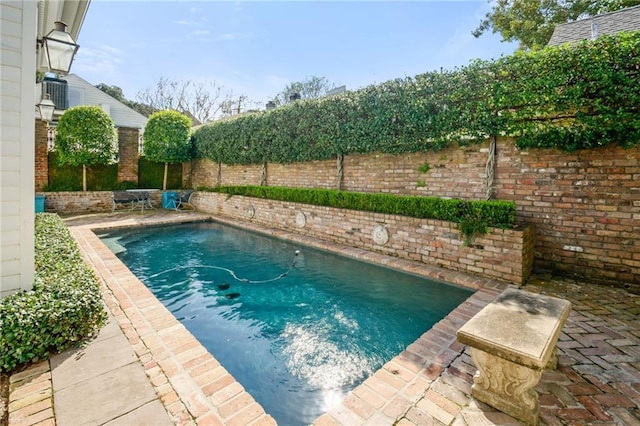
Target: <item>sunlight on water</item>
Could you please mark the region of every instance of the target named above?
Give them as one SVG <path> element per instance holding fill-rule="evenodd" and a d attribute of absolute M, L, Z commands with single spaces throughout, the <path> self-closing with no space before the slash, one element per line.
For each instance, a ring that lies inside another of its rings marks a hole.
<path fill-rule="evenodd" d="M 374 361 L 362 355 L 347 350 L 341 349 L 325 333 L 313 332 L 301 326 L 287 324 L 282 336 L 287 343 L 283 351 L 286 358 L 287 367 L 291 374 L 304 380 L 313 386 L 322 389 L 333 389 L 343 387 L 369 376 L 375 371 Z"/>
<path fill-rule="evenodd" d="M 352 331 L 356 331 L 359 327 L 359 323 L 355 320 L 351 320 L 346 317 L 343 312 L 339 311 L 337 311 L 333 317 L 337 322 L 337 323 L 351 330 Z"/>
<path fill-rule="evenodd" d="M 399 353 L 467 297 L 470 291 L 367 264 L 213 223 L 146 229 L 128 229 L 103 235 L 103 239 L 118 256 L 281 426 L 302 426 L 312 423 L 319 415 L 340 403 L 348 393 L 369 377 L 386 362 Z"/>

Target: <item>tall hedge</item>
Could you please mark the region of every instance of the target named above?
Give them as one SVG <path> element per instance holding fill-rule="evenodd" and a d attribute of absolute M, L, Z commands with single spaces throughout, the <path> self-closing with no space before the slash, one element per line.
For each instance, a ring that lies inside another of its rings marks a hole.
<path fill-rule="evenodd" d="M 475 61 L 467 66 L 451 71 L 426 73 L 320 99 L 306 100 L 269 111 L 250 114 L 200 127 L 193 136 L 197 156 L 228 164 L 284 163 L 330 159 L 339 154 L 376 152 L 395 153 L 440 150 L 452 142 L 477 143 L 490 136 L 515 136 L 518 148 L 554 147 L 569 151 L 616 143 L 630 147 L 640 142 L 640 32 L 603 37 L 571 46 L 550 47 L 534 53 L 519 53 L 491 61 Z"/>

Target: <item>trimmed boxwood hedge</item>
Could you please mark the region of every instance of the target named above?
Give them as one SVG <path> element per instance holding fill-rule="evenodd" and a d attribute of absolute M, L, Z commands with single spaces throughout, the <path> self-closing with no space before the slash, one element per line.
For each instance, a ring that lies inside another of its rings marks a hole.
<path fill-rule="evenodd" d="M 0 301 L 0 371 L 11 371 L 23 364 L 48 358 L 50 352 L 59 352 L 78 344 L 97 331 L 104 323 L 106 316 L 97 279 L 90 268 L 84 263 L 77 245 L 60 217 L 54 214 L 40 213 L 35 217 L 35 270 L 33 290 L 11 295 Z"/>
<path fill-rule="evenodd" d="M 515 203 L 508 201 L 482 201 L 476 200 L 470 201 L 455 199 L 446 199 L 434 197 L 410 196 L 402 196 L 390 194 L 351 192 L 326 189 L 315 189 L 260 186 L 220 186 L 212 188 L 198 188 L 198 190 L 267 199 L 347 209 L 428 219 L 434 219 L 459 223 L 461 231 L 467 241 L 476 236 L 486 233 L 487 227 L 492 227 L 512 229 L 516 226 L 516 212 Z"/>

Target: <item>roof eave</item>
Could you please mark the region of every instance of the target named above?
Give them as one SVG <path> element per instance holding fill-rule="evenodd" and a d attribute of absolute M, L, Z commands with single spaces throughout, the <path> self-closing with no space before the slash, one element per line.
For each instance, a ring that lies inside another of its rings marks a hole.
<path fill-rule="evenodd" d="M 63 21 L 67 26 L 67 30 L 71 36 L 77 43 L 82 26 L 91 0 L 38 0 L 38 18 L 37 37 L 40 39 L 54 28 L 55 21 Z M 42 49 L 38 50 L 37 64 L 40 71 L 47 71 L 47 69 L 42 67 Z"/>

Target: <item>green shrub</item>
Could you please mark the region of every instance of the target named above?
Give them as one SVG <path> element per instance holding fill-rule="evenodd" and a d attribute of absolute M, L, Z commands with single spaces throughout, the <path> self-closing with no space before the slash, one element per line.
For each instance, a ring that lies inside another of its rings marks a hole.
<path fill-rule="evenodd" d="M 119 189 L 150 188 L 161 188 L 163 184 L 164 164 L 150 161 L 142 157 L 138 161 L 138 176 L 139 182 L 131 181 L 118 182 L 118 164 L 110 165 L 95 165 L 87 168 L 87 182 L 88 190 L 97 191 L 109 191 Z M 48 163 L 49 167 L 49 182 L 42 190 L 46 192 L 77 191 L 82 191 L 82 166 L 60 165 L 58 159 L 58 154 L 54 151 L 49 153 Z M 169 164 L 168 171 L 168 179 L 167 188 L 172 189 L 182 188 L 182 163 Z"/>
<path fill-rule="evenodd" d="M 34 285 L 31 291 L 13 294 L 0 301 L 0 371 L 10 371 L 22 364 L 46 359 L 51 352 L 59 352 L 79 343 L 97 331 L 106 318 L 98 282 L 91 269 L 84 263 L 76 243 L 60 218 L 54 214 L 41 213 L 36 215 L 35 224 L 35 274 Z"/>
<path fill-rule="evenodd" d="M 199 127 L 192 135 L 197 156 L 230 165 L 237 164 L 285 163 L 332 159 L 339 155 L 376 152 L 393 154 L 442 150 L 452 143 L 469 144 L 482 142 L 492 136 L 514 137 L 519 148 L 546 147 L 572 151 L 614 144 L 630 147 L 640 143 L 638 72 L 640 68 L 640 32 L 629 32 L 585 41 L 575 45 L 553 46 L 534 52 L 521 52 L 492 61 L 476 61 L 452 71 L 432 72 L 390 81 L 329 97 L 301 101 L 269 111 L 249 114 Z"/>
<path fill-rule="evenodd" d="M 115 189 L 120 190 L 134 189 L 137 188 L 137 183 L 132 181 L 121 181 L 123 182 L 118 182 L 115 187 Z"/>
<path fill-rule="evenodd" d="M 107 113 L 97 106 L 82 105 L 67 109 L 59 119 L 55 136 L 55 146 L 60 164 L 67 164 L 77 166 L 82 166 L 83 175 L 83 191 L 87 191 L 88 187 L 87 178 L 87 167 L 101 165 L 117 164 L 118 148 L 118 139 L 113 120 Z"/>
<path fill-rule="evenodd" d="M 430 170 L 430 166 L 428 162 L 424 162 L 421 166 L 418 167 L 417 171 L 421 173 L 426 173 Z"/>
<path fill-rule="evenodd" d="M 59 162 L 59 153 L 55 151 L 49 153 L 48 161 L 49 171 L 49 183 L 45 186 L 44 191 L 48 192 L 67 191 L 82 191 L 82 166 L 66 164 L 62 165 Z M 87 167 L 87 189 L 93 191 L 98 191 L 118 189 L 118 184 L 117 180 L 118 168 L 118 164 L 104 165 L 97 164 L 92 166 Z"/>
<path fill-rule="evenodd" d="M 138 162 L 138 188 L 163 188 L 164 171 L 165 165 L 159 162 L 151 161 L 143 157 L 141 157 Z M 167 185 L 167 189 L 178 189 L 182 187 L 182 163 L 173 163 L 168 165 Z"/>
<path fill-rule="evenodd" d="M 385 214 L 392 214 L 427 219 L 434 219 L 459 223 L 461 231 L 467 242 L 476 236 L 486 233 L 487 227 L 495 227 L 509 229 L 515 228 L 516 216 L 515 203 L 506 201 L 466 201 L 455 199 L 445 199 L 433 197 L 405 196 L 390 194 L 351 192 L 325 189 L 288 188 L 280 187 L 256 186 L 220 186 L 213 188 L 197 188 L 199 190 L 252 197 L 363 211 L 367 211 Z"/>

